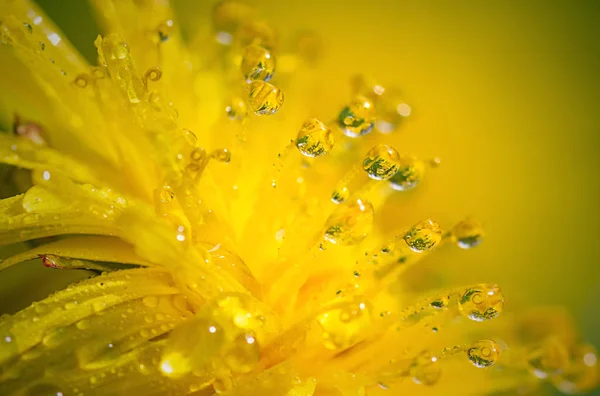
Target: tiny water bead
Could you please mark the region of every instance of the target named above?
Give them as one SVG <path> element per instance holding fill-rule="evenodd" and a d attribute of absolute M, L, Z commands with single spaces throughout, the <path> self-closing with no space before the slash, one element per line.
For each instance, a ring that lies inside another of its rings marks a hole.
<path fill-rule="evenodd" d="M 225 108 L 226 113 L 229 119 L 236 121 L 240 121 L 245 119 L 248 114 L 248 109 L 246 104 L 243 99 L 236 96 L 233 96 L 228 103 Z"/>
<path fill-rule="evenodd" d="M 258 45 L 253 44 L 245 47 L 243 54 L 240 68 L 247 82 L 258 80 L 269 81 L 272 77 L 275 71 L 276 63 L 275 58 L 270 51 Z"/>
<path fill-rule="evenodd" d="M 326 222 L 324 238 L 327 242 L 340 245 L 354 245 L 359 243 L 371 232 L 373 225 L 373 216 L 374 210 L 372 204 L 368 201 L 361 199 L 357 200 L 347 204 L 339 209 L 330 216 Z"/>
<path fill-rule="evenodd" d="M 393 147 L 383 144 L 378 144 L 368 151 L 362 163 L 363 168 L 370 178 L 377 180 L 387 180 L 396 174 L 399 169 L 399 159 L 400 157 L 398 153 Z"/>
<path fill-rule="evenodd" d="M 334 136 L 332 131 L 321 121 L 316 118 L 310 118 L 302 126 L 297 136 L 296 142 L 296 146 L 302 154 L 308 157 L 318 157 L 328 153 L 334 147 Z"/>
<path fill-rule="evenodd" d="M 406 233 L 403 238 L 410 249 L 417 253 L 422 253 L 432 249 L 438 245 L 442 238 L 442 231 L 439 225 L 429 218 L 411 227 Z"/>
<path fill-rule="evenodd" d="M 280 89 L 269 83 L 257 79 L 248 85 L 248 105 L 250 109 L 254 114 L 259 116 L 264 115 L 271 115 L 276 113 L 280 109 L 283 104 L 284 98 L 284 94 Z"/>
<path fill-rule="evenodd" d="M 349 105 L 343 108 L 338 117 L 338 124 L 344 134 L 350 137 L 358 137 L 368 133 L 372 130 L 375 120 L 375 111 L 373 102 L 367 97 L 362 95 L 358 95 L 353 99 Z"/>
<path fill-rule="evenodd" d="M 459 303 L 458 307 L 461 314 L 470 319 L 479 322 L 492 319 L 499 315 L 503 311 L 504 305 L 504 297 L 500 289 L 497 285 L 489 284 L 482 284 L 477 286 L 467 288 L 459 298 Z"/>
<path fill-rule="evenodd" d="M 337 304 L 317 316 L 317 321 L 323 331 L 323 343 L 326 348 L 332 350 L 341 350 L 346 349 L 354 345 L 361 340 L 361 334 L 371 326 L 372 320 L 372 310 L 369 303 L 357 297 L 352 300 Z"/>
<path fill-rule="evenodd" d="M 458 246 L 463 249 L 469 249 L 478 246 L 483 241 L 484 233 L 483 226 L 478 220 L 471 218 L 467 218 L 454 226 L 451 231 L 452 238 Z"/>
<path fill-rule="evenodd" d="M 428 351 L 424 351 L 414 359 L 409 368 L 409 374 L 415 383 L 430 386 L 438 382 L 441 375 L 441 370 L 439 358 L 430 354 Z"/>
<path fill-rule="evenodd" d="M 229 163 L 231 160 L 231 153 L 228 149 L 224 148 L 223 149 L 219 149 L 215 150 L 211 153 L 211 158 L 219 162 L 225 163 Z"/>
<path fill-rule="evenodd" d="M 496 364 L 500 356 L 500 348 L 494 340 L 482 339 L 470 346 L 468 348 L 466 352 L 469 360 L 473 365 L 479 368 L 483 368 L 492 366 Z"/>
<path fill-rule="evenodd" d="M 191 152 L 190 157 L 190 158 L 192 161 L 199 162 L 204 161 L 206 158 L 206 151 L 202 148 L 196 148 Z"/>
<path fill-rule="evenodd" d="M 162 203 L 170 203 L 175 197 L 175 193 L 172 188 L 168 185 L 165 185 L 159 189 L 159 198 Z"/>
<path fill-rule="evenodd" d="M 391 188 L 397 191 L 407 191 L 417 186 L 423 176 L 424 170 L 424 163 L 411 156 L 401 155 L 399 161 L 399 166 L 398 170 L 389 180 Z"/>
<path fill-rule="evenodd" d="M 350 194 L 348 187 L 344 186 L 336 189 L 332 194 L 331 198 L 332 202 L 336 204 L 340 204 L 344 202 L 349 198 Z"/>
<path fill-rule="evenodd" d="M 538 347 L 533 349 L 528 355 L 527 359 L 527 363 L 532 374 L 537 378 L 544 379 L 560 374 L 570 365 L 570 358 L 569 353 L 563 342 L 556 338 L 552 337 L 545 340 Z"/>
<path fill-rule="evenodd" d="M 156 31 L 158 42 L 166 42 L 171 36 L 174 33 L 175 29 L 173 20 L 170 19 L 163 22 L 162 22 L 157 26 Z"/>

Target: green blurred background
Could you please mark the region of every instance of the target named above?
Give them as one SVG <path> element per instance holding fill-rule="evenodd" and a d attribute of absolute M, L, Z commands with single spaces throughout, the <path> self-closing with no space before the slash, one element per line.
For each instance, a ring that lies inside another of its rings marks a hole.
<path fill-rule="evenodd" d="M 326 52 L 317 78 L 322 86 L 321 106 L 334 112 L 347 95 L 348 76 L 360 71 L 401 87 L 415 114 L 399 135 L 400 150 L 443 159 L 441 167 L 431 172 L 416 200 L 399 206 L 395 215 L 417 220 L 431 216 L 447 226 L 469 214 L 484 220 L 488 237 L 482 247 L 465 253 L 454 250 L 443 257 L 445 267 L 461 282 L 493 281 L 501 284 L 508 298 L 507 309 L 511 306 L 564 304 L 572 311 L 588 339 L 600 347 L 600 246 L 596 235 L 600 218 L 600 111 L 600 1 L 402 1 L 386 0 L 356 1 L 292 1 L 254 0 L 262 15 L 282 32 L 289 34 L 301 29 L 311 29 L 323 34 Z M 38 0 L 87 58 L 94 60 L 93 40 L 98 31 L 85 0 Z M 188 33 L 208 29 L 208 15 L 214 1 L 174 1 L 183 29 Z"/>

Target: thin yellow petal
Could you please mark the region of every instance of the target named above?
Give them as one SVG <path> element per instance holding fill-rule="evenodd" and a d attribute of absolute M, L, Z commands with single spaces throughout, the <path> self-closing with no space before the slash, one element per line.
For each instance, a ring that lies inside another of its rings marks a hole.
<path fill-rule="evenodd" d="M 87 260 L 117 263 L 141 265 L 146 266 L 151 264 L 135 255 L 132 246 L 116 238 L 97 236 L 84 236 L 82 237 L 73 237 L 62 239 L 58 241 L 43 245 L 0 261 L 0 271 L 18 263 L 34 259 L 41 255 L 54 255 L 64 257 Z"/>

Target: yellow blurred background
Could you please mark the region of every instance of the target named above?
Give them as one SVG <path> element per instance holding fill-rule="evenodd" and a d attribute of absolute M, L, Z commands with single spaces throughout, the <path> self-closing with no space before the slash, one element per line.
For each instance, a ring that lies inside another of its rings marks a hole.
<path fill-rule="evenodd" d="M 317 30 L 324 38 L 325 52 L 317 77 L 322 88 L 320 97 L 314 98 L 326 113 L 335 114 L 348 95 L 350 76 L 358 71 L 401 88 L 414 114 L 395 138 L 400 151 L 414 153 L 425 158 L 440 157 L 443 165 L 429 172 L 421 188 L 408 196 L 397 197 L 398 205 L 385 216 L 394 215 L 400 224 L 410 224 L 430 216 L 448 227 L 469 214 L 479 218 L 486 226 L 487 238 L 480 248 L 465 252 L 454 249 L 428 261 L 451 275 L 456 283 L 489 281 L 501 284 L 507 297 L 507 310 L 526 305 L 565 305 L 572 311 L 587 337 L 600 347 L 600 246 L 595 235 L 600 221 L 600 177 L 594 176 L 600 169 L 600 3 L 596 1 L 477 1 L 397 1 L 391 0 L 351 1 L 289 1 L 259 0 L 249 2 L 258 6 L 261 14 L 288 38 L 301 29 Z M 84 0 L 38 0 L 86 57 L 94 59 L 93 43 L 97 30 Z M 209 29 L 208 16 L 214 1 L 173 0 L 185 33 Z"/>

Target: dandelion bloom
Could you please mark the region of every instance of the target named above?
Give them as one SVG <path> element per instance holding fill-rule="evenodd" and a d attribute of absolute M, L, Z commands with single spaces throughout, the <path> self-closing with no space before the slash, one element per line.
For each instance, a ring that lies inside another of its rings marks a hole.
<path fill-rule="evenodd" d="M 420 158 L 393 145 L 391 137 L 411 117 L 412 108 L 394 87 L 359 76 L 352 80 L 349 99 L 333 115 L 311 107 L 311 98 L 320 93 L 310 85 L 310 70 L 321 55 L 321 38 L 305 31 L 286 45 L 254 8 L 235 1 L 220 1 L 213 10 L 211 34 L 183 40 L 167 0 L 92 0 L 103 34 L 96 39 L 97 66 L 84 60 L 47 16 L 30 0 L 13 0 L 0 2 L 0 38 L 8 63 L 24 69 L 42 99 L 20 96 L 38 118 L 16 113 L 13 130 L 0 135 L 0 161 L 13 167 L 5 187 L 15 194 L 0 200 L 0 245 L 29 242 L 0 263 L 0 271 L 25 262 L 87 277 L 20 311 L 0 318 L 0 394 L 9 395 L 302 395 L 461 394 L 533 392 L 548 382 L 567 394 L 592 389 L 597 381 L 597 352 L 583 341 L 560 309 L 504 314 L 505 295 L 495 283 L 450 286 L 430 273 L 406 277 L 426 257 L 447 249 L 476 249 L 486 237 L 481 223 L 472 217 L 445 226 L 424 218 L 407 228 L 389 230 L 376 221 L 393 196 L 412 193 L 441 162 L 436 158 Z M 15 81 L 15 92 L 26 89 Z"/>

